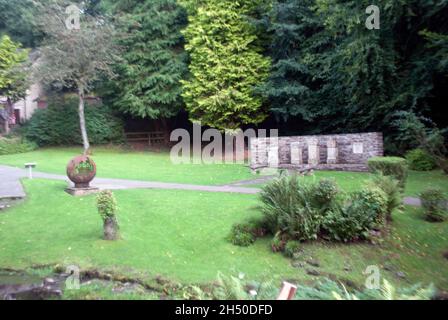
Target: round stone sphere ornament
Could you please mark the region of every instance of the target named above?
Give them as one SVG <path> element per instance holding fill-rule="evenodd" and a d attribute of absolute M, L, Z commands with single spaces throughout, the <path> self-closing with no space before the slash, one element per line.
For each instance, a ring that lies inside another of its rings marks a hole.
<path fill-rule="evenodd" d="M 90 183 L 96 175 L 96 165 L 94 161 L 89 156 L 85 155 L 77 156 L 70 161 L 67 166 L 67 175 L 74 184 L 77 189 L 81 188 L 85 189 L 90 187 Z"/>

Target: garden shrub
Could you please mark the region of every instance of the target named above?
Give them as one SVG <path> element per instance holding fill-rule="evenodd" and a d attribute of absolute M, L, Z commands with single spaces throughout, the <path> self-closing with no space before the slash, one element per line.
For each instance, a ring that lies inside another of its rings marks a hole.
<path fill-rule="evenodd" d="M 438 222 L 445 221 L 448 217 L 448 212 L 447 207 L 448 199 L 441 190 L 437 189 L 428 189 L 421 193 L 420 197 L 425 215 L 425 218 L 429 221 Z"/>
<path fill-rule="evenodd" d="M 287 241 L 288 242 L 287 236 L 285 236 L 285 235 L 280 233 L 277 233 L 271 241 L 271 248 L 273 252 L 284 252 L 286 245 Z"/>
<path fill-rule="evenodd" d="M 377 188 L 365 188 L 360 191 L 353 193 L 346 204 L 334 207 L 326 216 L 322 224 L 322 228 L 326 234 L 326 237 L 333 240 L 346 242 L 361 239 L 369 239 L 371 230 L 381 228 L 384 224 L 384 220 L 387 209 L 387 198 L 383 191 Z"/>
<path fill-rule="evenodd" d="M 245 247 L 249 246 L 255 242 L 256 238 L 250 225 L 246 224 L 237 224 L 233 225 L 230 233 L 228 237 L 228 239 L 233 245 Z"/>
<path fill-rule="evenodd" d="M 384 278 L 380 289 L 363 289 L 362 291 L 344 286 L 343 283 L 326 278 L 321 280 L 314 286 L 298 285 L 298 289 L 296 294 L 295 299 L 300 300 L 430 300 L 435 297 L 436 291 L 434 285 L 424 286 L 417 284 L 410 287 L 396 287 Z"/>
<path fill-rule="evenodd" d="M 279 232 L 287 234 L 291 239 L 302 240 L 316 239 L 318 234 L 322 218 L 324 211 L 328 208 L 316 206 L 316 200 L 314 197 L 315 185 L 298 179 L 296 175 L 291 176 L 284 176 L 277 179 L 262 188 L 260 196 L 262 204 L 260 209 L 264 216 L 268 230 L 273 234 Z"/>
<path fill-rule="evenodd" d="M 339 193 L 339 189 L 337 183 L 332 179 L 321 179 L 318 183 L 314 185 L 313 195 L 313 199 L 318 207 L 322 208 L 326 207 L 330 207 L 336 198 Z"/>
<path fill-rule="evenodd" d="M 403 196 L 401 191 L 399 187 L 399 182 L 392 177 L 388 176 L 384 176 L 380 174 L 376 174 L 372 179 L 370 185 L 378 188 L 382 190 L 385 194 L 387 198 L 387 208 L 386 212 L 388 221 L 392 220 L 392 214 L 394 210 L 402 206 L 403 200 Z"/>
<path fill-rule="evenodd" d="M 29 122 L 25 125 L 24 132 L 27 139 L 36 143 L 40 146 L 61 145 L 75 145 L 82 144 L 79 121 L 77 100 L 71 98 L 66 100 L 58 99 L 50 102 L 47 108 L 36 110 Z M 102 105 L 87 105 L 85 109 L 86 126 L 91 144 L 102 144 L 124 142 L 124 135 L 123 123 L 118 117 L 114 116 L 112 111 L 106 106 Z"/>
<path fill-rule="evenodd" d="M 295 241 L 293 240 L 287 242 L 284 248 L 284 252 L 285 256 L 292 258 L 294 258 L 301 250 L 301 244 L 299 241 Z"/>
<path fill-rule="evenodd" d="M 110 190 L 106 190 L 100 192 L 97 196 L 97 200 L 96 198 L 98 212 L 103 220 L 104 234 L 105 240 L 117 240 L 119 237 L 119 230 L 118 223 L 116 215 L 117 211 L 117 203 L 114 195 Z"/>
<path fill-rule="evenodd" d="M 14 138 L 10 138 L 0 137 L 0 155 L 5 155 L 23 153 L 29 152 L 34 150 L 38 147 L 37 146 L 36 144 L 25 139 L 23 139 L 19 137 Z"/>
<path fill-rule="evenodd" d="M 377 174 L 381 174 L 387 176 L 391 176 L 399 181 L 400 188 L 404 189 L 406 182 L 408 174 L 408 168 L 407 164 L 406 159 L 398 157 L 376 157 L 368 159 L 368 164 L 370 171 Z"/>
<path fill-rule="evenodd" d="M 437 166 L 434 158 L 424 150 L 422 149 L 415 149 L 408 152 L 405 157 L 407 161 L 409 168 L 409 169 L 417 171 L 429 171 L 435 169 Z"/>

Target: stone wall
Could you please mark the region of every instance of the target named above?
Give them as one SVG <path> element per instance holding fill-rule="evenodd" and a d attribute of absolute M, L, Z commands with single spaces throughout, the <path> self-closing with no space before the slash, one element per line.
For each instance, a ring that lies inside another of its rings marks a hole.
<path fill-rule="evenodd" d="M 377 156 L 383 156 L 383 134 L 376 132 L 374 133 L 345 134 L 331 135 L 303 136 L 268 138 L 253 138 L 250 143 L 251 151 L 251 168 L 254 170 L 268 167 L 289 168 L 301 170 L 315 169 L 320 170 L 368 171 L 367 162 L 369 158 Z"/>

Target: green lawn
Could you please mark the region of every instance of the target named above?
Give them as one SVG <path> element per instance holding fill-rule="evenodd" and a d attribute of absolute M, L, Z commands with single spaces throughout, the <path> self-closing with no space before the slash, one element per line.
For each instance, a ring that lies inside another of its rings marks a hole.
<path fill-rule="evenodd" d="M 123 274 L 139 272 L 144 277 L 161 276 L 184 283 L 203 283 L 213 281 L 219 271 L 226 273 L 242 272 L 255 279 L 270 277 L 280 279 L 294 279 L 302 283 L 310 283 L 319 278 L 305 274 L 312 267 L 292 268 L 290 260 L 271 252 L 268 239 L 258 240 L 252 247 L 242 248 L 231 245 L 225 238 L 233 224 L 258 214 L 253 208 L 257 203 L 256 196 L 248 195 L 207 193 L 188 191 L 152 190 L 129 190 L 116 192 L 119 206 L 119 219 L 123 240 L 116 242 L 103 242 L 101 221 L 96 211 L 93 196 L 79 198 L 71 197 L 63 191 L 65 184 L 59 181 L 39 180 L 23 180 L 29 197 L 25 203 L 0 214 L 0 267 L 20 269 L 35 265 L 58 264 L 66 265 L 73 264 L 81 267 L 115 271 Z M 365 243 L 351 244 L 308 243 L 304 245 L 305 253 L 304 260 L 311 257 L 319 260 L 321 274 L 351 280 L 361 285 L 366 277 L 361 273 L 368 265 L 389 266 L 382 274 L 393 282 L 404 286 L 421 281 L 425 283 L 433 282 L 440 288 L 448 289 L 448 261 L 441 256 L 448 247 L 448 223 L 432 224 L 422 220 L 420 210 L 408 208 L 405 214 L 395 214 L 391 236 L 380 246 L 373 246 Z M 405 272 L 408 278 L 401 280 L 395 276 L 397 271 Z M 349 272 L 343 269 L 348 265 L 352 268 Z"/>
<path fill-rule="evenodd" d="M 411 196 L 416 197 L 424 190 L 428 188 L 439 188 L 442 190 L 448 195 L 448 176 L 442 173 L 442 171 L 436 170 L 435 171 L 425 172 L 410 171 L 406 186 L 405 193 L 406 196 Z M 323 171 L 318 171 L 312 176 L 303 177 L 308 180 L 327 178 L 335 179 L 342 190 L 349 192 L 357 190 L 362 187 L 364 183 L 370 179 L 370 174 L 368 173 Z M 265 183 L 260 184 L 246 185 L 246 187 L 255 188 L 259 188 L 264 187 Z"/>
<path fill-rule="evenodd" d="M 152 181 L 184 183 L 207 185 L 219 185 L 229 183 L 240 180 L 251 179 L 253 176 L 248 168 L 243 165 L 237 164 L 196 165 L 190 164 L 175 165 L 171 162 L 169 152 L 163 152 L 159 153 L 153 152 L 144 152 L 128 151 L 115 147 L 111 148 L 103 147 L 95 147 L 93 150 L 93 158 L 97 165 L 97 176 L 105 178 L 115 178 Z M 37 170 L 43 172 L 59 174 L 65 174 L 66 167 L 70 159 L 83 152 L 80 148 L 73 147 L 71 148 L 47 148 L 28 153 L 0 156 L 0 164 L 21 167 L 27 162 L 37 162 Z"/>
<path fill-rule="evenodd" d="M 115 178 L 141 180 L 209 185 L 220 185 L 243 180 L 254 179 L 258 176 L 251 174 L 249 167 L 239 164 L 231 165 L 176 165 L 172 164 L 168 153 L 143 152 L 129 151 L 118 148 L 95 147 L 93 151 L 93 156 L 98 168 L 97 176 L 105 178 Z M 25 162 L 38 162 L 37 170 L 49 173 L 65 174 L 66 165 L 71 158 L 81 152 L 80 148 L 53 148 L 41 149 L 29 153 L 0 156 L 0 164 L 22 167 Z M 440 171 L 421 172 L 410 171 L 409 177 L 405 192 L 407 196 L 417 196 L 420 192 L 429 187 L 435 187 L 440 188 L 448 194 L 448 177 Z M 368 173 L 337 172 L 324 172 L 315 172 L 314 177 L 307 177 L 305 179 L 334 178 L 344 191 L 358 190 L 369 177 Z M 263 187 L 263 184 L 245 185 L 251 188 Z"/>

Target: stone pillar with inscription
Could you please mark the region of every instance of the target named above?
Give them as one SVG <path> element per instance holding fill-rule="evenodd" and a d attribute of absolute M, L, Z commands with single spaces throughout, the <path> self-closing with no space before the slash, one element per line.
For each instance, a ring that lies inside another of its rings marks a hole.
<path fill-rule="evenodd" d="M 318 165 L 320 161 L 320 155 L 319 144 L 319 140 L 316 138 L 312 138 L 308 139 L 308 164 L 311 165 Z"/>
<path fill-rule="evenodd" d="M 337 164 L 338 162 L 338 151 L 336 139 L 332 138 L 330 138 L 327 143 L 327 164 Z"/>
<path fill-rule="evenodd" d="M 273 168 L 277 168 L 279 164 L 279 149 L 278 138 L 271 138 L 269 142 L 268 153 L 268 167 Z"/>
<path fill-rule="evenodd" d="M 301 146 L 299 142 L 292 142 L 290 148 L 291 161 L 291 165 L 293 165 L 298 166 L 303 164 L 303 151 Z"/>

